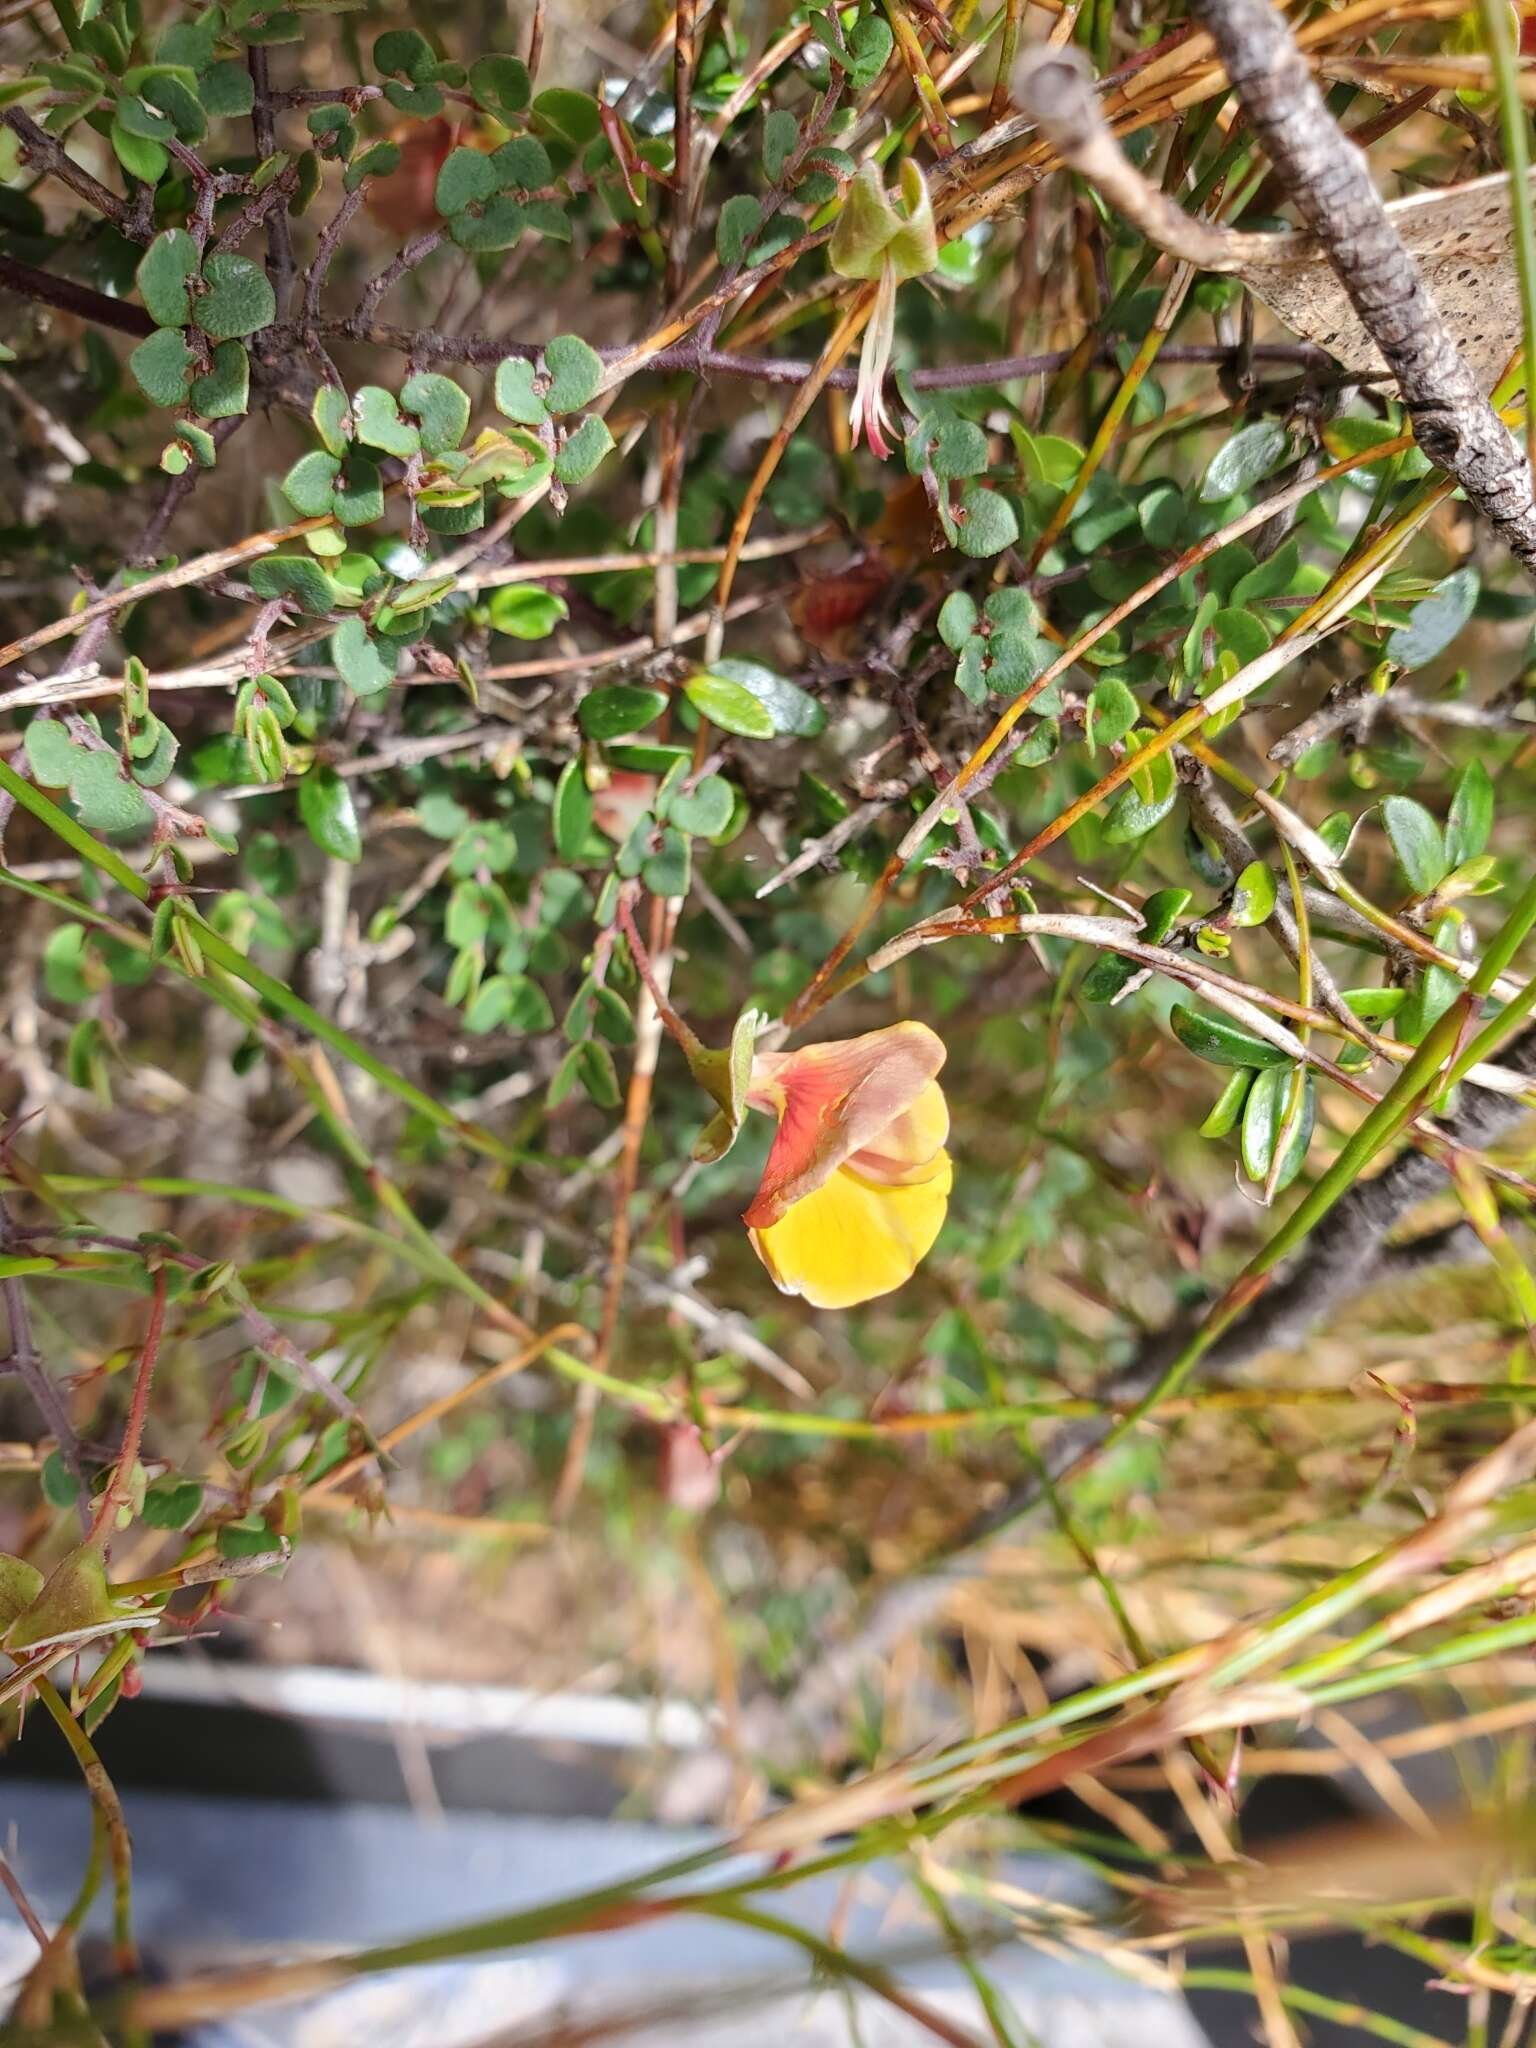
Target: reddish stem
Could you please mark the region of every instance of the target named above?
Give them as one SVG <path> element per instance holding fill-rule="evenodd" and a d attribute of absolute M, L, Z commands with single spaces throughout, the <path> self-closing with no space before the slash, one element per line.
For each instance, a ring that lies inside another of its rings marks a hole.
<path fill-rule="evenodd" d="M 87 1543 L 104 1542 L 118 1509 L 127 1497 L 128 1484 L 140 1450 L 154 1372 L 163 1333 L 167 1292 L 167 1269 L 163 1263 L 154 1268 L 151 1308 L 120 1453 L 88 1535 Z"/>
<path fill-rule="evenodd" d="M 627 893 L 620 896 L 617 917 L 636 967 L 664 1026 L 690 1059 L 706 1049 L 693 1031 L 673 1008 L 657 980 L 648 950 L 640 937 L 635 923 L 631 898 Z"/>

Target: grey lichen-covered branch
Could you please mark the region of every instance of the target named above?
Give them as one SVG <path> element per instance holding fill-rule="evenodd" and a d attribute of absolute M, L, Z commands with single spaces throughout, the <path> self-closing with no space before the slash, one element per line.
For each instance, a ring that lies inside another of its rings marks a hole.
<path fill-rule="evenodd" d="M 1287 27 L 1268 0 L 1193 0 L 1193 13 L 1212 37 L 1250 123 L 1380 358 L 1396 378 L 1414 433 L 1426 455 L 1454 478 L 1525 566 L 1536 569 L 1536 508 L 1529 465 L 1460 350 L 1392 216 L 1373 184 L 1364 155 L 1335 123 Z M 1240 233 L 1189 216 L 1130 164 L 1103 119 L 1092 84 L 1075 52 L 1029 52 L 1014 72 L 1013 94 L 1073 168 L 1092 180 L 1157 246 L 1207 269 L 1243 273 L 1272 239 Z"/>
<path fill-rule="evenodd" d="M 1253 129 L 1397 380 L 1416 437 L 1427 457 L 1453 476 L 1526 566 L 1536 568 L 1536 511 L 1529 464 L 1466 364 L 1372 182 L 1364 155 L 1340 132 L 1287 27 L 1268 0 L 1195 0 L 1194 13 L 1213 39 Z"/>

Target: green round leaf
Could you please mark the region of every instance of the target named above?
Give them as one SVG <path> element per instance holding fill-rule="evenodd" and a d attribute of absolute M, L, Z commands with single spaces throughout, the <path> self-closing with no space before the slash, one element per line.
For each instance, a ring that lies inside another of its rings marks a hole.
<path fill-rule="evenodd" d="M 598 466 L 614 445 L 611 433 L 603 420 L 594 415 L 588 415 L 563 443 L 554 460 L 554 474 L 563 485 L 572 487 L 586 479 Z"/>
<path fill-rule="evenodd" d="M 1458 636 L 1477 603 L 1481 581 L 1475 568 L 1465 567 L 1442 579 L 1414 608 L 1407 623 L 1392 632 L 1385 645 L 1386 657 L 1408 671 L 1423 667 L 1445 651 Z"/>
<path fill-rule="evenodd" d="M 1451 865 L 1441 830 L 1436 820 L 1424 806 L 1407 797 L 1392 795 L 1383 800 L 1382 811 L 1389 837 L 1400 865 L 1416 895 L 1427 895 L 1443 880 Z"/>
<path fill-rule="evenodd" d="M 28 766 L 34 781 L 44 788 L 62 789 L 68 787 L 76 764 L 85 757 L 85 750 L 70 739 L 61 721 L 51 718 L 34 717 L 26 730 L 24 742 Z"/>
<path fill-rule="evenodd" d="M 526 976 L 497 974 L 482 983 L 465 1011 L 465 1027 L 473 1033 L 482 1034 L 499 1029 L 514 1034 L 546 1031 L 554 1025 L 553 1011 L 542 989 Z"/>
<path fill-rule="evenodd" d="M 723 730 L 744 738 L 763 739 L 775 737 L 776 729 L 772 715 L 759 697 L 739 682 L 713 672 L 699 672 L 684 685 L 687 698 L 701 714 Z"/>
<path fill-rule="evenodd" d="M 762 720 L 749 712 L 740 713 L 746 725 L 731 726 L 695 694 L 692 682 L 686 692 L 698 708 L 715 723 L 748 737 L 790 736 L 813 739 L 823 731 L 827 722 L 825 708 L 814 698 L 764 663 L 744 658 L 717 657 L 707 674 L 709 678 L 750 694 L 767 716 L 768 730 L 762 730 Z M 724 709 L 730 700 L 723 696 L 718 700 Z"/>
<path fill-rule="evenodd" d="M 335 384 L 325 383 L 317 391 L 311 409 L 311 417 L 317 433 L 327 451 L 334 456 L 341 456 L 350 442 L 349 409 L 346 393 Z"/>
<path fill-rule="evenodd" d="M 552 88 L 539 94 L 533 102 L 533 113 L 540 128 L 574 150 L 583 150 L 602 133 L 602 121 L 598 102 L 589 94 L 565 88 Z"/>
<path fill-rule="evenodd" d="M 584 857 L 593 832 L 593 801 L 586 782 L 582 764 L 577 758 L 566 763 L 557 783 L 552 808 L 552 823 L 556 850 L 561 859 L 576 860 Z"/>
<path fill-rule="evenodd" d="M 667 809 L 667 816 L 670 822 L 689 835 L 710 838 L 723 831 L 730 820 L 735 803 L 730 783 L 718 775 L 708 775 L 690 792 L 682 792 L 673 797 Z"/>
<path fill-rule="evenodd" d="M 505 417 L 522 425 L 536 427 L 544 424 L 548 417 L 548 409 L 535 387 L 535 369 L 533 364 L 525 359 L 513 357 L 503 361 L 497 368 L 494 390 L 495 404 Z"/>
<path fill-rule="evenodd" d="M 489 199 L 496 190 L 496 176 L 485 153 L 460 145 L 451 151 L 438 171 L 435 188 L 435 203 L 438 212 L 451 219 L 471 204 Z"/>
<path fill-rule="evenodd" d="M 421 441 L 418 428 L 403 418 L 395 396 L 378 385 L 363 385 L 354 395 L 351 408 L 356 436 L 362 443 L 406 460 L 420 451 Z"/>
<path fill-rule="evenodd" d="M 1131 730 L 1140 714 L 1140 706 L 1135 696 L 1120 677 L 1109 676 L 1096 685 L 1090 696 L 1085 719 L 1085 737 L 1091 749 L 1115 744 Z"/>
<path fill-rule="evenodd" d="M 181 404 L 186 394 L 187 378 L 196 361 L 180 329 L 164 326 L 138 345 L 129 356 L 129 368 L 146 397 L 159 406 L 172 407 Z"/>
<path fill-rule="evenodd" d="M 275 296 L 264 269 L 251 259 L 229 252 L 211 254 L 204 262 L 203 277 L 207 290 L 194 303 L 194 319 L 201 330 L 212 339 L 225 340 L 249 335 L 272 324 L 276 316 Z"/>
<path fill-rule="evenodd" d="M 1264 1069 L 1290 1064 L 1289 1056 L 1279 1048 L 1225 1019 L 1176 1004 L 1169 1013 L 1169 1023 L 1178 1041 L 1198 1057 L 1218 1065 Z"/>
<path fill-rule="evenodd" d="M 940 639 L 950 651 L 959 654 L 975 631 L 980 616 L 975 600 L 964 590 L 952 590 L 944 600 L 936 623 Z"/>
<path fill-rule="evenodd" d="M 151 827 L 155 815 L 137 787 L 123 775 L 117 756 L 109 751 L 81 753 L 74 767 L 69 787 L 81 820 L 92 830 L 103 834 L 126 835 L 142 832 Z"/>
<path fill-rule="evenodd" d="M 136 278 L 141 298 L 152 318 L 162 327 L 184 327 L 190 320 L 192 310 L 187 282 L 199 272 L 199 249 L 192 236 L 183 229 L 169 229 L 154 238 L 137 266 Z"/>
<path fill-rule="evenodd" d="M 349 687 L 359 696 L 369 697 L 387 689 L 396 675 L 398 654 L 388 643 L 382 643 L 370 634 L 362 619 L 354 616 L 342 622 L 330 636 L 330 650 L 333 664 Z"/>
<path fill-rule="evenodd" d="M 647 855 L 642 865 L 641 873 L 645 886 L 653 894 L 661 898 L 684 897 L 687 893 L 691 871 L 691 853 L 689 841 L 683 832 L 669 826 L 662 831 L 658 847 Z"/>
<path fill-rule="evenodd" d="M 250 115 L 254 104 L 254 87 L 246 64 L 231 59 L 213 64 L 200 74 L 198 89 L 200 99 L 205 112 L 212 118 L 239 118 Z"/>
<path fill-rule="evenodd" d="M 544 638 L 569 615 L 569 605 L 559 595 L 535 584 L 510 584 L 491 591 L 487 607 L 491 624 L 495 630 L 521 640 L 530 641 Z"/>
<path fill-rule="evenodd" d="M 431 45 L 419 31 L 409 28 L 386 31 L 375 40 L 372 53 L 374 67 L 383 75 L 408 78 L 415 81 L 435 75 L 437 61 Z"/>
<path fill-rule="evenodd" d="M 577 715 L 581 730 L 590 738 L 601 741 L 617 737 L 640 729 L 649 724 L 666 708 L 667 696 L 661 691 L 636 685 L 616 684 L 590 693 L 579 705 Z"/>
<path fill-rule="evenodd" d="M 791 111 L 775 108 L 765 113 L 762 157 L 764 170 L 770 184 L 779 182 L 800 140 L 800 123 Z"/>
<path fill-rule="evenodd" d="M 110 128 L 109 137 L 114 153 L 128 174 L 152 187 L 158 184 L 169 163 L 169 156 L 162 142 L 139 135 L 124 117 L 124 110 L 134 107 L 134 101 L 119 100 L 119 111 Z M 156 116 L 167 137 L 173 132 L 171 124 L 162 117 Z"/>
<path fill-rule="evenodd" d="M 716 254 L 721 267 L 728 268 L 742 261 L 749 241 L 756 232 L 762 220 L 762 204 L 752 195 L 737 194 L 726 200 L 719 214 L 716 230 Z"/>
<path fill-rule="evenodd" d="M 1274 876 L 1264 862 L 1256 860 L 1244 868 L 1237 878 L 1233 894 L 1230 922 L 1240 928 L 1251 928 L 1264 923 L 1274 911 L 1276 900 L 1276 886 Z"/>
<path fill-rule="evenodd" d="M 384 512 L 384 498 L 381 477 L 375 463 L 351 450 L 343 464 L 332 495 L 332 508 L 338 521 L 345 526 L 367 525 L 382 519 Z"/>
<path fill-rule="evenodd" d="M 262 598 L 292 597 L 305 612 L 318 615 L 330 611 L 336 603 L 337 593 L 330 579 L 314 560 L 307 556 L 278 555 L 264 557 L 252 564 L 248 577 L 254 591 Z"/>
<path fill-rule="evenodd" d="M 417 372 L 407 379 L 400 393 L 401 406 L 419 421 L 421 447 L 426 454 L 435 455 L 457 448 L 469 423 L 470 403 L 462 389 L 448 377 L 433 372 Z"/>
<path fill-rule="evenodd" d="M 1491 832 L 1494 814 L 1494 792 L 1491 779 L 1481 759 L 1474 757 L 1459 777 L 1451 800 L 1445 833 L 1445 853 L 1448 864 L 1453 870 L 1484 852 Z"/>
<path fill-rule="evenodd" d="M 580 410 L 596 395 L 602 374 L 602 361 L 588 343 L 573 335 L 560 335 L 549 341 L 544 350 L 544 364 L 549 377 L 546 404 L 551 413 L 562 414 Z"/>
<path fill-rule="evenodd" d="M 524 135 L 513 137 L 490 153 L 490 161 L 497 177 L 498 189 L 535 192 L 550 184 L 554 176 L 553 167 L 548 152 L 536 138 Z"/>
<path fill-rule="evenodd" d="M 300 457 L 284 477 L 281 488 L 297 512 L 303 517 L 325 516 L 331 512 L 333 488 L 341 467 L 339 458 L 318 450 Z"/>
<path fill-rule="evenodd" d="M 1242 428 L 1219 449 L 1207 469 L 1199 493 L 1202 502 L 1212 503 L 1224 501 L 1246 490 L 1275 469 L 1284 458 L 1289 448 L 1289 436 L 1282 420 L 1265 418 Z"/>
<path fill-rule="evenodd" d="M 469 88 L 480 105 L 493 113 L 520 113 L 529 105 L 531 90 L 528 66 L 518 58 L 502 55 L 489 55 L 470 64 L 468 76 Z"/>
<path fill-rule="evenodd" d="M 202 1511 L 205 1490 L 199 1480 L 166 1474 L 151 1483 L 146 1491 L 142 1509 L 142 1519 L 146 1526 L 164 1530 L 179 1530 L 188 1527 Z"/>
<path fill-rule="evenodd" d="M 461 248 L 474 253 L 496 252 L 510 248 L 518 241 L 526 224 L 525 209 L 515 200 L 503 194 L 493 197 L 483 205 L 467 209 L 454 218 L 450 231 L 453 239 Z"/>
<path fill-rule="evenodd" d="M 970 486 L 963 494 L 958 514 L 957 545 L 962 553 L 973 558 L 991 558 L 1014 544 L 1019 536 L 1018 520 L 1012 504 L 1000 493 L 981 486 Z"/>
<path fill-rule="evenodd" d="M 203 418 L 213 419 L 243 415 L 249 407 L 249 359 L 243 344 L 237 340 L 229 340 L 219 344 L 212 352 L 212 365 L 207 373 L 194 379 L 188 393 L 188 402 Z"/>
<path fill-rule="evenodd" d="M 298 797 L 300 816 L 312 839 L 327 855 L 354 864 L 361 859 L 362 845 L 350 784 L 331 767 L 317 763 L 306 772 L 299 782 Z"/>

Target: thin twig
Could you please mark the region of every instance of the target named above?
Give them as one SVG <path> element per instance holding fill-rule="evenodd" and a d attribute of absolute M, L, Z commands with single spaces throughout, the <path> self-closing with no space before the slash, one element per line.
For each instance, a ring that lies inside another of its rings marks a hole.
<path fill-rule="evenodd" d="M 267 46 L 254 42 L 247 49 L 247 63 L 253 87 L 252 132 L 259 161 L 264 161 L 275 155 L 277 145 Z M 286 310 L 295 272 L 291 226 L 285 206 L 268 215 L 266 265 L 280 315 Z"/>
<path fill-rule="evenodd" d="M 142 308 L 130 302 L 114 298 L 71 279 L 20 262 L 8 256 L 0 255 L 0 288 L 37 303 L 50 306 L 103 327 L 141 339 L 156 332 L 155 323 Z"/>
<path fill-rule="evenodd" d="M 41 173 L 58 179 L 131 238 L 148 239 L 137 235 L 128 204 L 104 186 L 70 156 L 62 143 L 31 119 L 20 107 L 11 107 L 0 113 L 0 121 L 15 133 L 21 144 L 22 161 Z"/>
<path fill-rule="evenodd" d="M 163 1332 L 167 1298 L 167 1268 L 162 1260 L 153 1269 L 151 1306 L 120 1451 L 100 1500 L 86 1540 L 99 1543 L 109 1535 L 118 1509 L 126 1503 L 133 1469 L 138 1459 L 152 1384 Z"/>

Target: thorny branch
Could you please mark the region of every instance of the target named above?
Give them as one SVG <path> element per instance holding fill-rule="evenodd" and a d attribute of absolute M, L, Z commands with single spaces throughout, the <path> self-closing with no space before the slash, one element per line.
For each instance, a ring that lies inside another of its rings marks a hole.
<path fill-rule="evenodd" d="M 252 132 L 259 161 L 274 156 L 277 146 L 268 49 L 258 42 L 248 47 L 247 62 L 253 89 Z M 295 270 L 291 225 L 285 207 L 280 206 L 267 216 L 267 267 L 280 316 L 288 304 Z"/>

